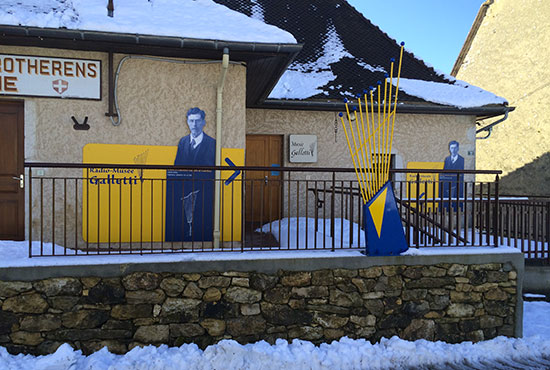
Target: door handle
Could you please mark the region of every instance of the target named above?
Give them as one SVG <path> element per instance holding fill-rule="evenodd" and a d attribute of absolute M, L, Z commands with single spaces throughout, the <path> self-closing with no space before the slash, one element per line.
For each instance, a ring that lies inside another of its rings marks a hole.
<path fill-rule="evenodd" d="M 266 176 L 265 175 L 264 180 L 264 181 L 267 186 L 268 182 L 268 177 Z"/>
<path fill-rule="evenodd" d="M 19 180 L 20 183 L 19 184 L 20 188 L 24 188 L 24 176 L 22 173 L 19 177 L 13 176 L 12 178 L 15 180 Z"/>

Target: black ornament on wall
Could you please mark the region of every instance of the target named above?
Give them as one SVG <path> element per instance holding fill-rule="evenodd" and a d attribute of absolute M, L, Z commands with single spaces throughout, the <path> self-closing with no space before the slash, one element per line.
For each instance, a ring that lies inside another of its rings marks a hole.
<path fill-rule="evenodd" d="M 76 130 L 89 130 L 90 128 L 91 127 L 87 124 L 88 120 L 88 116 L 85 117 L 83 123 L 79 123 L 77 119 L 73 116 L 71 116 L 71 118 L 74 123 L 73 128 Z"/>

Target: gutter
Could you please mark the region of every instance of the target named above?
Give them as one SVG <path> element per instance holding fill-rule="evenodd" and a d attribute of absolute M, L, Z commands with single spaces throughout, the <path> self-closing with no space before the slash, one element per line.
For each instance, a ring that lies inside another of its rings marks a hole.
<path fill-rule="evenodd" d="M 233 51 L 268 53 L 284 53 L 291 54 L 299 52 L 302 48 L 302 44 L 244 42 L 201 39 L 170 36 L 162 36 L 94 31 L 73 30 L 52 28 L 27 27 L 7 25 L 0 25 L 0 35 L 7 36 L 27 37 L 39 39 L 46 38 L 51 38 L 67 40 L 73 43 L 81 41 L 88 42 L 95 41 L 109 43 L 112 49 L 114 43 L 148 46 L 155 46 L 175 48 L 200 49 L 224 51 L 223 49 L 228 48 Z"/>
<path fill-rule="evenodd" d="M 476 137 L 476 139 L 482 140 L 487 139 L 489 138 L 492 132 L 493 127 L 506 120 L 508 117 L 509 110 L 506 110 L 506 111 L 503 118 L 498 119 L 497 121 L 493 122 L 490 124 L 481 128 L 481 129 L 476 130 L 476 134 L 477 134 L 484 131 L 488 131 L 488 132 L 487 136 L 483 137 Z"/>
<path fill-rule="evenodd" d="M 480 117 L 488 118 L 502 115 L 514 110 L 515 108 L 502 105 L 476 107 L 470 108 L 459 108 L 451 106 L 433 105 L 402 103 L 398 103 L 396 111 L 402 114 L 437 114 L 460 115 L 473 115 Z M 344 102 L 324 101 L 305 101 L 274 99 L 267 99 L 262 104 L 254 106 L 249 106 L 246 108 L 271 109 L 304 110 L 328 111 L 341 112 L 346 110 Z M 356 103 L 348 105 L 351 107 L 357 107 Z M 373 104 L 374 109 L 377 109 L 377 104 Z M 369 109 L 373 109 L 369 103 Z"/>

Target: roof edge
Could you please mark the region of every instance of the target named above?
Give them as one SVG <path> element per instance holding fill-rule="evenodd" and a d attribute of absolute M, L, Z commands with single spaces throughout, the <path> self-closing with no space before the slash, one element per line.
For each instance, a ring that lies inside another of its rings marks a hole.
<path fill-rule="evenodd" d="M 503 105 L 489 105 L 480 107 L 468 108 L 461 108 L 450 106 L 446 106 L 430 104 L 428 105 L 422 104 L 398 103 L 396 113 L 417 114 L 432 114 L 465 115 L 473 115 L 477 117 L 481 117 L 488 118 L 498 116 L 514 110 L 516 108 Z M 247 108 L 269 109 L 302 110 L 313 110 L 342 112 L 346 110 L 345 104 L 341 102 L 321 101 L 296 101 L 277 99 L 267 99 L 261 105 L 251 106 L 247 106 Z M 351 107 L 358 105 L 356 104 L 350 104 Z M 376 103 L 373 107 L 377 107 Z"/>
<path fill-rule="evenodd" d="M 108 41 L 123 44 L 132 44 L 137 45 L 195 49 L 220 50 L 221 52 L 225 48 L 235 51 L 240 51 L 266 53 L 273 53 L 294 54 L 298 52 L 302 49 L 302 44 L 296 43 L 272 43 L 250 42 L 202 39 L 173 36 L 164 36 L 97 31 L 34 27 L 5 25 L 0 25 L 0 33 L 4 36 L 34 37 L 39 38 L 44 37 L 70 40 L 75 42 L 82 41 Z"/>
<path fill-rule="evenodd" d="M 455 62 L 450 75 L 456 77 L 457 74 L 464 61 L 465 58 L 471 47 L 473 41 L 489 8 L 494 2 L 494 0 L 486 0 L 481 6 L 473 23 L 468 34 L 459 54 Z"/>

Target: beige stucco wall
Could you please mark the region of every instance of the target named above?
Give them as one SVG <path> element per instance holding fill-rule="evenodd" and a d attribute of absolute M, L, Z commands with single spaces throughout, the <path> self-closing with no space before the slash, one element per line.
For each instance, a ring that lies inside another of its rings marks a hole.
<path fill-rule="evenodd" d="M 284 134 L 283 166 L 308 167 L 336 167 L 353 168 L 353 163 L 351 159 L 344 131 L 339 116 L 336 125 L 337 131 L 335 136 L 335 112 L 298 111 L 266 109 L 247 109 L 246 134 Z M 409 114 L 401 114 L 396 117 L 392 153 L 396 155 L 396 168 L 406 168 L 409 162 L 443 162 L 445 157 L 449 155 L 448 142 L 454 139 L 460 143 L 460 153 L 465 159 L 465 169 L 475 169 L 475 117 L 471 116 Z M 290 134 L 306 134 L 317 135 L 318 162 L 305 164 L 289 162 L 288 146 Z M 306 208 L 305 197 L 307 186 L 314 187 L 314 183 L 297 182 L 293 181 L 291 185 L 292 190 L 289 198 L 286 182 L 283 191 L 283 208 L 284 216 L 294 216 L 298 213 L 304 215 Z M 318 188 L 329 187 L 332 176 L 326 173 L 318 174 L 305 172 L 292 174 L 292 180 L 322 180 L 317 183 Z M 335 200 L 335 217 L 345 217 L 347 200 L 337 196 Z M 315 200 L 310 191 L 307 204 L 307 215 L 313 217 L 315 210 Z M 336 180 L 356 180 L 355 173 L 337 174 Z M 395 178 L 398 182 L 395 191 L 399 192 L 399 180 L 405 180 L 405 176 L 397 174 Z M 330 209 L 319 209 L 320 214 L 329 216 Z M 324 208 L 330 207 L 330 196 L 328 195 Z M 350 183 L 344 182 L 335 185 L 348 187 Z M 466 177 L 466 181 L 471 181 L 471 177 Z M 359 206 L 354 206 L 356 211 Z M 290 211 L 286 205 L 290 205 Z M 296 191 L 298 185 L 300 190 Z"/>
<path fill-rule="evenodd" d="M 127 59 L 120 70 L 117 88 L 117 94 L 122 120 L 120 126 L 114 126 L 105 114 L 108 110 L 108 53 L 35 48 L 0 46 L 0 53 L 102 60 L 102 97 L 101 101 L 93 100 L 3 96 L 0 99 L 23 99 L 25 106 L 25 162 L 81 163 L 83 159 L 82 152 L 84 146 L 89 143 L 154 145 L 176 146 L 181 137 L 189 134 L 185 113 L 190 107 L 198 106 L 206 112 L 206 134 L 216 138 L 216 89 L 221 70 L 221 64 L 185 64 L 154 60 Z M 223 132 L 222 147 L 233 148 L 245 148 L 245 120 L 246 68 L 239 64 L 230 64 L 226 78 L 223 102 Z M 71 238 L 74 234 L 74 220 L 82 221 L 82 205 L 75 206 L 74 195 L 76 190 L 71 180 L 67 185 L 67 204 L 64 203 L 63 181 L 58 181 L 56 185 L 56 235 L 67 233 Z M 39 220 L 42 211 L 44 219 L 44 240 L 51 240 L 51 229 L 48 225 L 52 220 L 52 205 L 49 201 L 52 191 L 51 180 L 44 180 L 43 187 L 44 210 L 40 209 L 39 183 L 35 182 L 33 197 L 33 239 L 37 238 L 41 226 Z M 82 172 L 78 170 L 47 169 L 33 172 L 34 177 L 62 176 L 80 177 Z M 74 131 L 71 115 L 82 123 L 88 116 L 89 131 Z M 69 221 L 67 230 L 63 230 L 64 219 L 63 208 L 66 207 Z M 124 55 L 114 54 L 115 70 Z M 81 197 L 82 191 L 80 184 L 78 191 Z M 28 204 L 25 208 L 28 213 Z"/>
<path fill-rule="evenodd" d="M 395 122 L 394 141 L 392 153 L 396 155 L 396 168 L 405 168 L 410 161 L 442 162 L 448 154 L 448 141 L 455 140 L 460 143 L 460 153 L 465 159 L 465 169 L 471 169 L 475 168 L 475 117 L 471 116 L 408 114 L 398 114 Z M 353 167 L 348 148 L 343 128 L 339 117 L 337 117 L 337 132 L 335 138 L 335 113 L 331 112 L 297 111 L 265 109 L 248 109 L 246 115 L 246 134 L 285 134 L 284 147 L 284 155 L 285 165 L 301 166 L 297 164 L 288 162 L 288 134 L 312 134 L 317 135 L 318 145 L 318 162 L 306 166 L 329 167 Z"/>
<path fill-rule="evenodd" d="M 550 2 L 545 0 L 496 0 L 490 6 L 456 78 L 465 80 L 506 98 L 515 109 L 507 120 L 495 127 L 489 139 L 478 141 L 477 169 L 502 169 L 504 173 L 501 183 L 501 192 L 509 194 L 550 195 L 550 107 L 547 102 L 550 98 L 550 61 L 548 57 L 548 46 L 550 42 Z"/>
<path fill-rule="evenodd" d="M 205 110 L 207 122 L 205 130 L 208 135 L 215 137 L 216 86 L 220 72 L 220 64 L 182 64 L 155 60 L 127 59 L 120 70 L 117 92 L 122 119 L 120 126 L 114 126 L 105 114 L 108 109 L 107 53 L 1 46 L 0 53 L 97 59 L 102 60 L 102 101 L 86 100 L 21 97 L 25 102 L 25 161 L 82 163 L 82 147 L 89 143 L 163 145 L 175 146 L 180 138 L 189 133 L 185 118 L 186 109 L 197 105 Z M 267 109 L 245 109 L 246 68 L 240 65 L 230 65 L 225 86 L 223 106 L 224 112 L 223 147 L 244 148 L 246 134 L 284 134 L 283 166 L 352 167 L 345 136 L 338 116 L 335 129 L 335 112 L 295 111 Z M 398 168 L 405 168 L 410 161 L 441 162 L 448 154 L 448 142 L 455 139 L 461 143 L 460 153 L 465 159 L 465 168 L 475 168 L 475 122 L 473 116 L 401 114 L 396 118 L 393 150 Z M 64 205 L 63 186 L 58 182 L 55 199 L 56 235 L 79 235 L 82 204 L 75 204 L 72 198 Z M 316 134 L 318 139 L 318 162 L 313 164 L 288 163 L 288 134 Z M 35 187 L 33 199 L 33 239 L 37 238 L 36 230 L 40 229 L 39 194 Z M 43 173 L 33 172 L 34 176 L 81 176 L 80 170 L 66 171 L 46 169 Z M 87 131 L 74 131 L 71 115 L 82 122 L 86 116 L 91 129 Z M 303 191 L 291 191 L 290 202 L 285 189 L 285 201 L 294 206 L 297 197 L 303 195 Z M 45 204 L 44 224 L 51 223 L 52 208 Z M 44 185 L 43 200 L 51 198 L 51 185 Z M 316 179 L 327 178 L 326 174 L 304 174 L 303 178 Z M 52 230 L 46 226 L 42 239 L 49 241 Z M 68 229 L 64 230 L 64 206 L 69 218 Z M 72 181 L 68 185 L 67 192 L 71 198 L 75 191 Z M 115 68 L 124 56 L 115 54 Z M 311 198 L 308 205 L 310 213 L 315 209 Z M 354 173 L 337 179 L 355 179 Z M 342 208 L 337 203 L 337 213 Z"/>
<path fill-rule="evenodd" d="M 220 64 L 203 64 L 199 65 L 181 64 L 152 60 L 130 59 L 124 62 L 119 75 L 117 93 L 122 119 L 121 125 L 115 127 L 105 114 L 108 110 L 108 74 L 107 53 L 1 46 L 0 52 L 18 54 L 89 59 L 98 59 L 102 61 L 102 101 L 87 100 L 22 97 L 25 101 L 25 161 L 71 162 L 76 163 L 82 162 L 82 147 L 89 143 L 160 145 L 177 145 L 179 138 L 190 133 L 186 123 L 186 110 L 197 105 L 206 112 L 207 125 L 204 132 L 215 138 L 216 102 L 216 87 L 220 73 Z M 224 92 L 224 128 L 223 147 L 244 148 L 245 94 L 245 67 L 240 65 L 229 65 Z M 89 131 L 74 131 L 71 115 L 81 122 L 88 116 Z M 115 69 L 124 55 L 115 54 Z"/>

